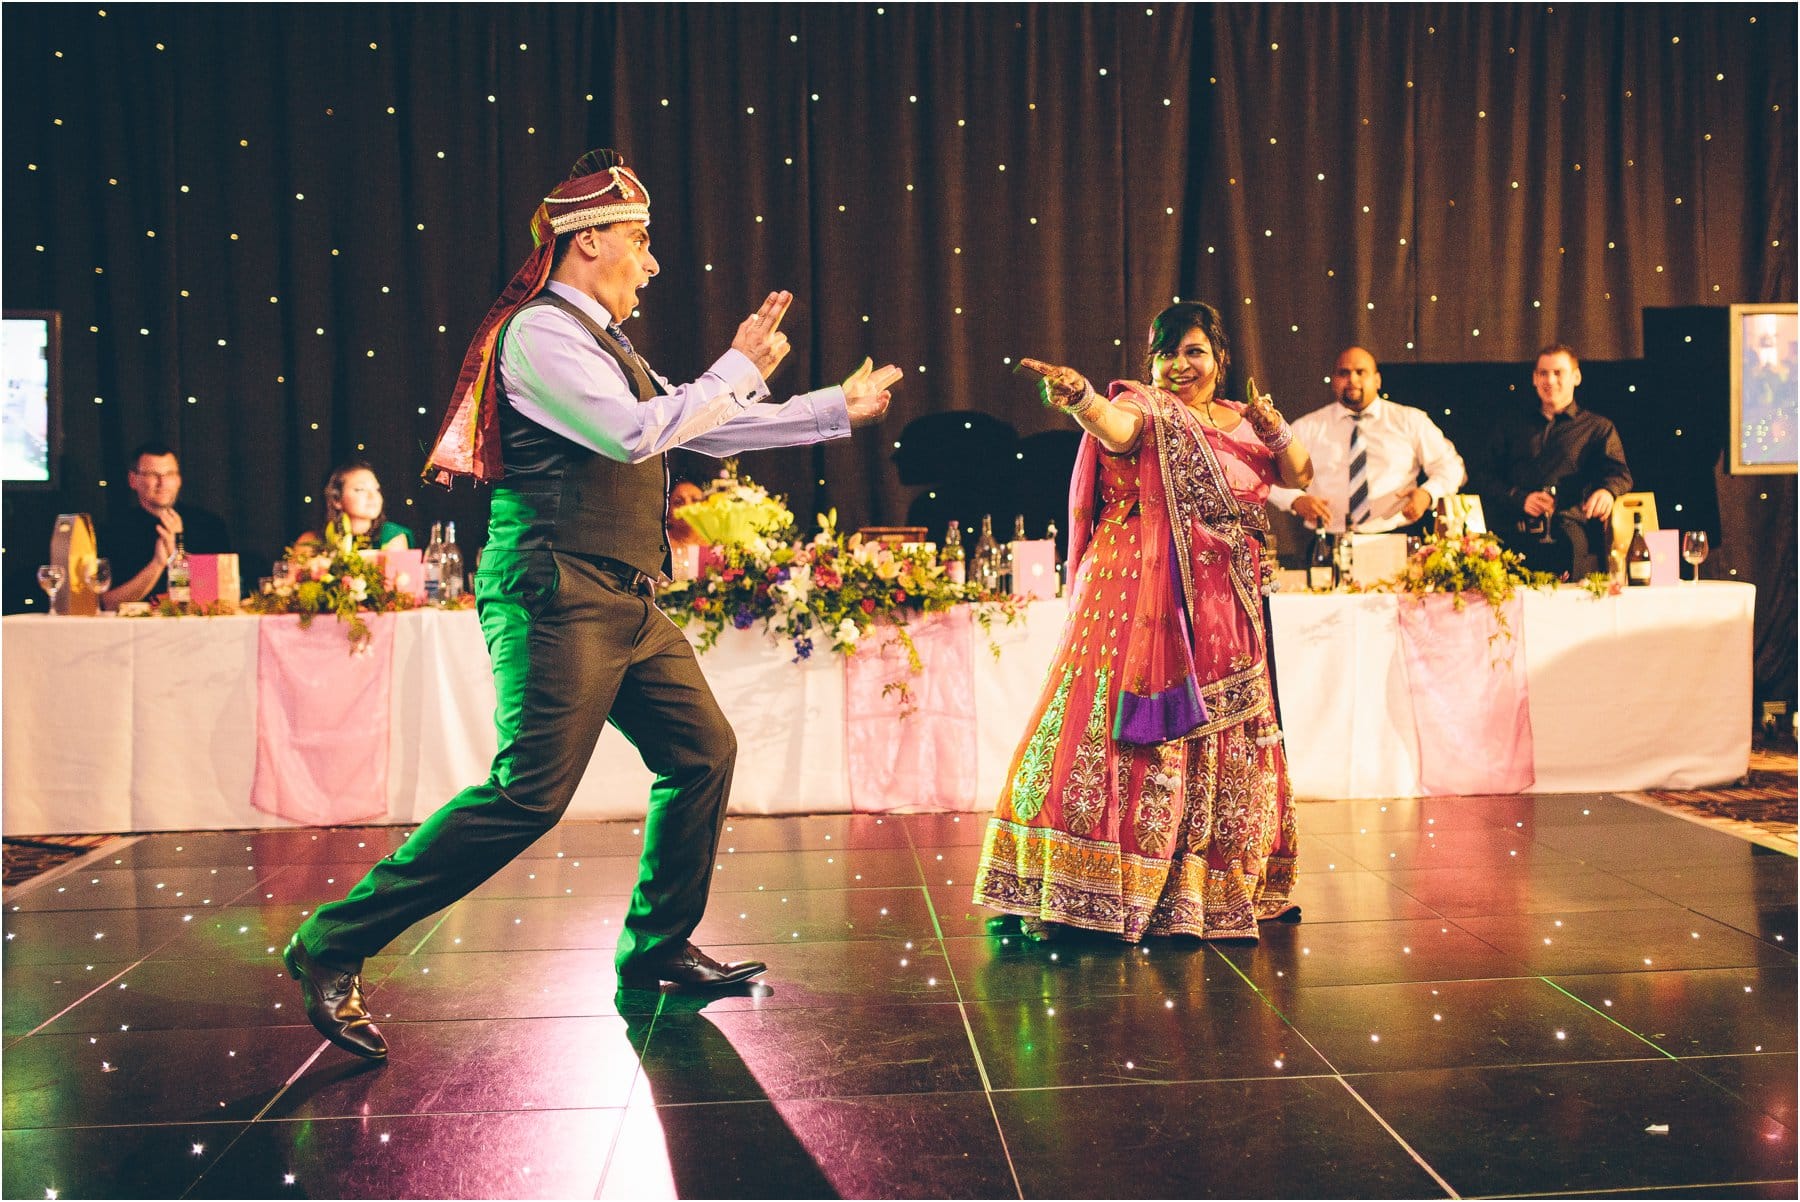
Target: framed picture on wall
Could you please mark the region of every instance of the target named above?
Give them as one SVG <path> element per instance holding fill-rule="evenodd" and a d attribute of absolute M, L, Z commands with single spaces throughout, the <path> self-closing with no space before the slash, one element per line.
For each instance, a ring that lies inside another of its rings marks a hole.
<path fill-rule="evenodd" d="M 1731 425 L 1730 470 L 1733 474 L 1794 474 L 1800 465 L 1800 377 L 1797 373 L 1797 345 L 1800 341 L 1800 307 L 1793 303 L 1731 305 L 1731 351 L 1730 374 Z"/>

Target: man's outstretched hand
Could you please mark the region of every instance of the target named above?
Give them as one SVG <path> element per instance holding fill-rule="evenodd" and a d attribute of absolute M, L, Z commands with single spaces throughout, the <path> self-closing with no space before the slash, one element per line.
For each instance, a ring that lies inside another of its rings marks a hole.
<path fill-rule="evenodd" d="M 731 346 L 749 358 L 766 381 L 786 357 L 791 349 L 788 337 L 779 331 L 779 324 L 793 301 L 793 293 L 786 291 L 778 291 L 770 294 L 758 311 L 752 314 L 741 323 Z"/>
<path fill-rule="evenodd" d="M 891 399 L 890 388 L 902 378 L 903 372 L 897 366 L 890 364 L 877 369 L 873 367 L 872 359 L 867 358 L 842 384 L 853 430 L 879 422 L 887 410 Z"/>

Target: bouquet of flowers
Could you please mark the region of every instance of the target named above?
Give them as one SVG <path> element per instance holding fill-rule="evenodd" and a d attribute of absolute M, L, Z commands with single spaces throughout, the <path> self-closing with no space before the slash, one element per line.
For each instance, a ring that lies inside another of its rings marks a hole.
<path fill-rule="evenodd" d="M 363 616 L 368 612 L 391 612 L 413 608 L 413 595 L 388 587 L 381 562 L 359 550 L 347 529 L 326 529 L 324 544 L 306 543 L 288 547 L 271 591 L 249 597 L 242 608 L 258 614 L 298 614 L 305 628 L 318 613 L 333 613 L 350 627 L 348 633 L 353 652 L 365 648 L 372 634 Z"/>
<path fill-rule="evenodd" d="M 1494 534 L 1485 533 L 1435 536 L 1426 539 L 1409 558 L 1403 572 L 1377 586 L 1379 590 L 1423 595 L 1437 593 L 1451 594 L 1455 609 L 1462 609 L 1469 594 L 1478 594 L 1493 610 L 1503 633 L 1507 631 L 1504 607 L 1519 586 L 1535 588 L 1555 586 L 1555 576 L 1525 568 L 1523 555 L 1505 548 Z"/>
<path fill-rule="evenodd" d="M 735 459 L 727 459 L 719 477 L 713 481 L 702 500 L 676 508 L 671 515 L 685 522 L 706 544 L 722 547 L 739 547 L 758 537 L 768 538 L 791 531 L 794 525 L 793 515 L 778 497 L 773 497 L 764 489 L 738 473 Z"/>

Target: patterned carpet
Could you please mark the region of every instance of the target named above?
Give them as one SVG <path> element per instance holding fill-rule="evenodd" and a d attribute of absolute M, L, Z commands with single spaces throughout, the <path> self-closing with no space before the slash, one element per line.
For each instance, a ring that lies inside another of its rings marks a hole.
<path fill-rule="evenodd" d="M 1698 790 L 1659 790 L 1623 795 L 1635 800 L 1647 802 L 1773 848 L 1795 854 L 1797 806 L 1797 759 L 1791 742 L 1784 747 L 1758 747 L 1753 750 L 1750 770 L 1744 780 L 1730 786 Z"/>
<path fill-rule="evenodd" d="M 9 838 L 4 840 L 3 855 L 3 885 L 9 887 L 21 883 L 60 865 L 78 858 L 118 837 L 110 835 L 45 835 L 28 838 Z"/>

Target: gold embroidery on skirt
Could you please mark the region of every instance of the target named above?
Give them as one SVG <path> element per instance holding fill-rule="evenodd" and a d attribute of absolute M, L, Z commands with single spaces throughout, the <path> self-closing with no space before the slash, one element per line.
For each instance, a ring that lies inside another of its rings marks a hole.
<path fill-rule="evenodd" d="M 1153 758 L 1144 771 L 1142 792 L 1136 803 L 1133 827 L 1139 849 L 1150 855 L 1160 855 L 1173 830 L 1175 790 L 1181 785 L 1182 746 L 1178 743 L 1156 744 Z"/>
<path fill-rule="evenodd" d="M 1097 675 L 1093 704 L 1066 784 L 1063 809 L 1070 832 L 1081 837 L 1090 834 L 1105 813 L 1107 799 L 1107 753 L 1110 725 L 1107 713 L 1107 699 L 1109 695 L 1109 671 L 1103 668 Z"/>
<path fill-rule="evenodd" d="M 1214 801 L 1212 791 L 1217 772 L 1218 738 L 1205 736 L 1192 740 L 1189 753 L 1186 792 L 1186 807 L 1187 851 L 1192 855 L 1204 858 L 1212 838 Z"/>
<path fill-rule="evenodd" d="M 1052 700 L 1046 710 L 1022 757 L 1011 787 L 1011 806 L 1014 814 L 1022 821 L 1028 822 L 1040 812 L 1047 796 L 1058 734 L 1062 727 L 1073 677 L 1066 669 Z"/>

